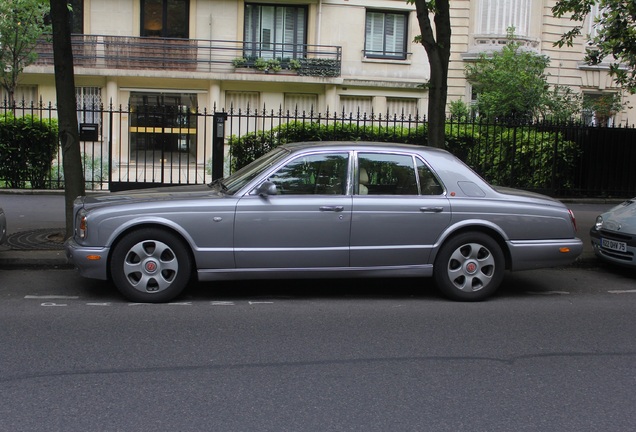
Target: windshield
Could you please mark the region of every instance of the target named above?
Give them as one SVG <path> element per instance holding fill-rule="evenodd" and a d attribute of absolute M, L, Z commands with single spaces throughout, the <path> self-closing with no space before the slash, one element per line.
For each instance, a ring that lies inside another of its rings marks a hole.
<path fill-rule="evenodd" d="M 290 153 L 286 150 L 279 147 L 264 155 L 247 165 L 243 167 L 224 179 L 218 180 L 210 184 L 211 188 L 218 184 L 225 193 L 232 195 L 241 189 L 248 183 L 265 170 L 274 165 L 280 160 Z"/>

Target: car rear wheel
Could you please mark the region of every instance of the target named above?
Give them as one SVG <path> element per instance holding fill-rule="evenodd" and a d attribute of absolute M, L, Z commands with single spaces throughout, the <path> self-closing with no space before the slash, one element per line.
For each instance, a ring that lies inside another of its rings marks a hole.
<path fill-rule="evenodd" d="M 476 232 L 467 232 L 451 238 L 443 244 L 436 258 L 434 266 L 434 278 L 438 287 L 443 294 L 452 299 L 463 301 L 478 301 L 483 300 L 492 295 L 497 290 L 503 279 L 505 268 L 504 256 L 500 246 L 493 238 L 485 234 Z"/>
<path fill-rule="evenodd" d="M 192 270 L 192 261 L 187 247 L 179 237 L 167 231 L 151 228 L 147 228 L 131 232 L 115 245 L 111 259 L 110 271 L 113 282 L 124 297 L 131 301 L 153 303 L 167 302 L 175 298 L 184 290 L 191 278 Z"/>

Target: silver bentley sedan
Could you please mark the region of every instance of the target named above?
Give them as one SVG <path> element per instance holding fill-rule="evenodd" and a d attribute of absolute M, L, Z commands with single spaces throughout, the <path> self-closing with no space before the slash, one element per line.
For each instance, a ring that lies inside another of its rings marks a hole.
<path fill-rule="evenodd" d="M 180 186 L 78 197 L 74 206 L 74 236 L 65 242 L 66 255 L 84 277 L 110 280 L 126 298 L 136 302 L 168 302 L 181 294 L 193 280 L 374 277 L 432 277 L 442 293 L 453 300 L 476 301 L 490 297 L 501 284 L 505 271 L 566 265 L 574 261 L 582 250 L 582 241 L 577 237 L 574 215 L 560 201 L 538 194 L 491 186 L 456 157 L 444 150 L 420 146 L 364 142 L 308 142 L 282 145 L 229 176 L 206 185 Z"/>

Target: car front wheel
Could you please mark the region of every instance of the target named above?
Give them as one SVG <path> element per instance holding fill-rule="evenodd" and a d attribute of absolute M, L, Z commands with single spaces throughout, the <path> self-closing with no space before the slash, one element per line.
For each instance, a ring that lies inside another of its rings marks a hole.
<path fill-rule="evenodd" d="M 115 247 L 111 258 L 110 271 L 113 282 L 124 297 L 131 301 L 151 303 L 158 303 L 170 301 L 179 295 L 184 290 L 191 278 L 192 270 L 192 264 L 189 252 L 183 241 L 174 234 L 160 229 L 147 228 L 131 232 L 124 237 Z"/>
<path fill-rule="evenodd" d="M 503 279 L 505 268 L 505 261 L 500 245 L 491 237 L 483 233 L 469 232 L 455 236 L 443 244 L 436 258 L 434 266 L 434 276 L 436 284 L 442 293 L 451 299 L 463 301 L 481 301 L 492 295 L 498 288 Z"/>

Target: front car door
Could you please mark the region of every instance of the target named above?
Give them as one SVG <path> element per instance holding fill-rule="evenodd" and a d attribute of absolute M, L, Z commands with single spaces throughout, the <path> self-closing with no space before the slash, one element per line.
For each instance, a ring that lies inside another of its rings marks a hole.
<path fill-rule="evenodd" d="M 257 269 L 270 268 L 291 269 L 347 267 L 349 263 L 349 241 L 351 218 L 352 198 L 349 192 L 349 176 L 350 154 L 344 151 L 306 153 L 294 158 L 270 175 L 268 180 L 275 184 L 277 189 L 277 195 L 260 196 L 251 194 L 241 198 L 237 204 L 234 235 L 236 268 Z"/>
<path fill-rule="evenodd" d="M 388 267 L 410 265 L 423 265 L 428 263 L 431 249 L 444 229 L 448 226 L 451 216 L 450 204 L 445 194 L 441 183 L 426 163 L 415 155 L 401 153 L 361 152 L 357 155 L 357 186 L 353 198 L 353 215 L 351 233 L 351 267 Z"/>

